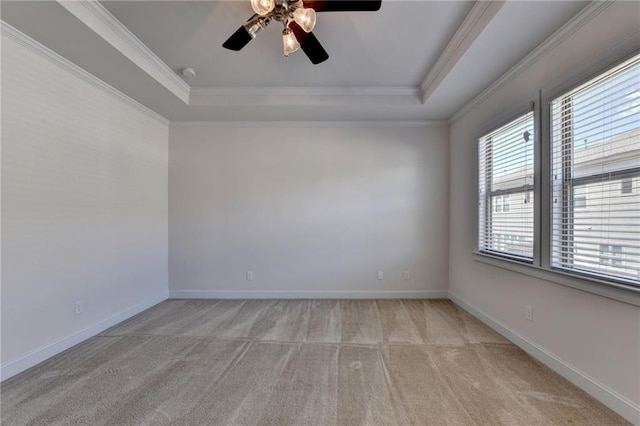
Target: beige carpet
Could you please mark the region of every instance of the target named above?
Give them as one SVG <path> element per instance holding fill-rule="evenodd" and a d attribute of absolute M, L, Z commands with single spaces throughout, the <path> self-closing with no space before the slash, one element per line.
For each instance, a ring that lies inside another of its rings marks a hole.
<path fill-rule="evenodd" d="M 376 301 L 284 300 L 174 300 L 165 302 L 1 384 L 2 424 L 171 425 L 597 425 L 628 424 L 621 418 L 447 300 L 380 300 Z"/>

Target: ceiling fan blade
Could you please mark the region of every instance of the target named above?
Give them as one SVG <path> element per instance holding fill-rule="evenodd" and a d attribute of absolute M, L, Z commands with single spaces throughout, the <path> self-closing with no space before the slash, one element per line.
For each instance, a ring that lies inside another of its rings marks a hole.
<path fill-rule="evenodd" d="M 296 38 L 300 44 L 301 48 L 311 61 L 314 64 L 318 64 L 327 60 L 329 56 L 316 37 L 311 33 L 306 33 L 296 22 L 290 22 L 289 27 L 293 32 Z"/>
<path fill-rule="evenodd" d="M 311 8 L 318 12 L 335 12 L 358 11 L 376 11 L 380 9 L 382 0 L 303 0 L 303 4 L 305 8 Z"/>
<path fill-rule="evenodd" d="M 223 43 L 223 47 L 227 49 L 235 51 L 239 51 L 247 45 L 252 39 L 251 35 L 248 32 L 244 26 L 241 26 L 232 36 Z"/>

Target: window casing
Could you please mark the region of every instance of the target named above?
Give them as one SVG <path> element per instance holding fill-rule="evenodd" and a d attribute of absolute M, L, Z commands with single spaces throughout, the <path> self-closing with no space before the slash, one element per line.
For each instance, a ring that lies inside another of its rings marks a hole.
<path fill-rule="evenodd" d="M 533 112 L 529 112 L 505 125 L 483 136 L 478 140 L 479 164 L 479 232 L 478 245 L 480 251 L 495 255 L 507 257 L 526 262 L 533 262 L 534 206 L 530 194 L 533 189 L 534 125 Z"/>
<path fill-rule="evenodd" d="M 551 266 L 556 268 L 636 285 L 640 284 L 640 197 L 626 195 L 632 186 L 628 184 L 640 175 L 640 58 L 636 57 L 561 95 L 552 100 L 550 122 L 551 127 L 552 197 L 551 222 Z"/>
<path fill-rule="evenodd" d="M 617 66 L 606 69 L 597 76 L 575 75 L 540 91 L 539 97 L 535 100 L 533 134 L 540 134 L 534 140 L 533 174 L 529 190 L 524 195 L 523 204 L 531 203 L 533 218 L 532 239 L 524 243 L 532 246 L 531 257 L 512 255 L 513 245 L 518 243 L 519 236 L 507 235 L 501 237 L 492 232 L 495 215 L 503 214 L 504 203 L 492 189 L 487 174 L 493 155 L 491 148 L 483 149 L 481 141 L 492 133 L 478 138 L 478 232 L 476 260 L 632 303 L 640 306 L 640 197 L 640 54 Z M 600 147 L 600 154 L 591 156 L 587 165 L 587 151 Z M 510 207 L 519 206 L 511 193 Z"/>

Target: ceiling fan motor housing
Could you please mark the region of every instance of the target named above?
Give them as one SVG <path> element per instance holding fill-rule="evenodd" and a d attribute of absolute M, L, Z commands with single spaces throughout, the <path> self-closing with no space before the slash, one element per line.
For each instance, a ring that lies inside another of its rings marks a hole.
<path fill-rule="evenodd" d="M 292 1 L 286 0 L 276 0 L 274 9 L 271 14 L 274 20 L 286 23 L 287 19 L 291 18 L 294 10 L 299 7 L 303 5 L 301 0 Z"/>

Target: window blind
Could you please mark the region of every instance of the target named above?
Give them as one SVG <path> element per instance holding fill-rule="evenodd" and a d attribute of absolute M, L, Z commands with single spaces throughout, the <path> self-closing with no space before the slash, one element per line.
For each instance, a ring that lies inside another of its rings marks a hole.
<path fill-rule="evenodd" d="M 529 262 L 533 262 L 534 212 L 533 198 L 534 154 L 534 113 L 529 112 L 504 126 L 478 139 L 478 214 L 479 222 L 478 249 L 483 252 Z"/>
<path fill-rule="evenodd" d="M 551 102 L 552 188 L 552 210 L 551 261 L 552 267 L 621 281 L 627 284 L 640 285 L 640 55 L 555 99 Z"/>

